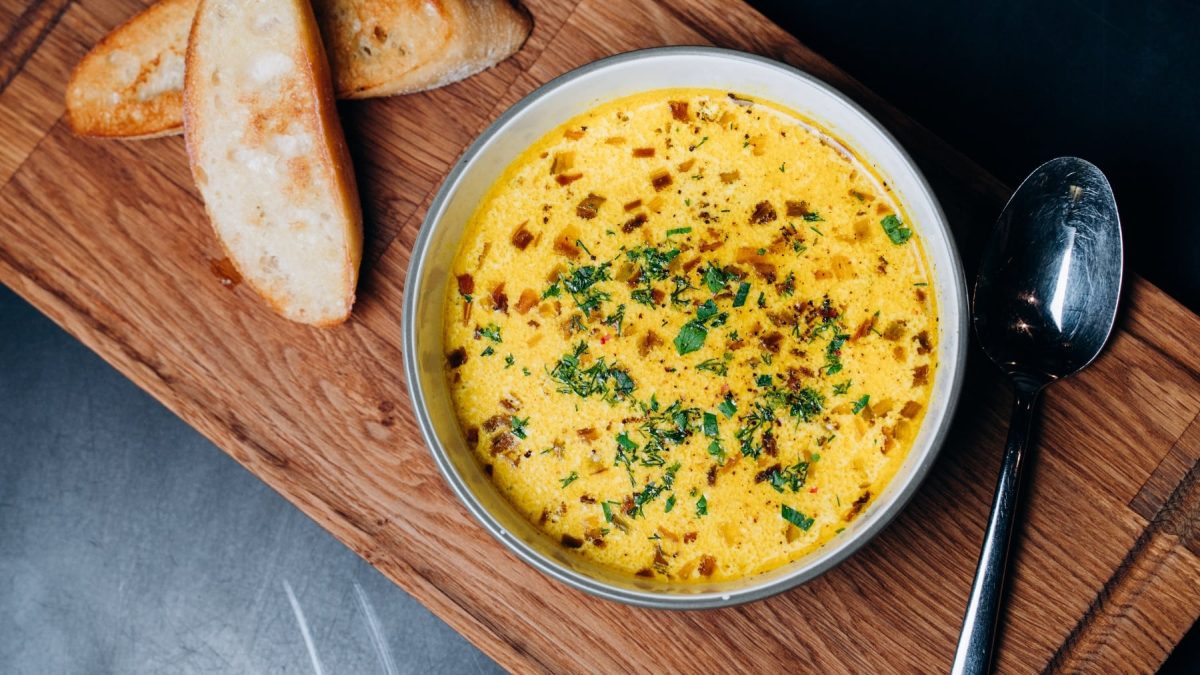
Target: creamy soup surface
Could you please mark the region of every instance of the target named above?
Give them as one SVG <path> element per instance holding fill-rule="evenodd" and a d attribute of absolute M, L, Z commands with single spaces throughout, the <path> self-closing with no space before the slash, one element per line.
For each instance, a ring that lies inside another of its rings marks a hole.
<path fill-rule="evenodd" d="M 923 418 L 936 370 L 937 315 L 929 270 L 916 232 L 886 185 L 827 133 L 768 102 L 711 90 L 674 89 L 649 92 L 603 104 L 549 133 L 513 162 L 480 204 L 466 231 L 449 284 L 444 321 L 448 379 L 464 436 L 499 489 L 536 527 L 579 554 L 632 575 L 675 581 L 729 580 L 767 571 L 815 550 L 864 513 L 904 460 Z"/>

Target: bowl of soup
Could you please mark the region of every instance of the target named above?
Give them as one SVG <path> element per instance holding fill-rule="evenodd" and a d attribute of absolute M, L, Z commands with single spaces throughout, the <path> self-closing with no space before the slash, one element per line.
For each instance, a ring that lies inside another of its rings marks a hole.
<path fill-rule="evenodd" d="M 965 358 L 967 308 L 962 268 L 941 208 L 913 161 L 880 125 L 845 96 L 809 75 L 765 58 L 716 48 L 678 47 L 638 51 L 601 60 L 557 78 L 507 111 L 471 145 L 441 186 L 414 246 L 403 307 L 404 354 L 410 392 L 421 431 L 449 485 L 483 527 L 529 564 L 556 579 L 605 598 L 656 608 L 722 607 L 765 597 L 813 578 L 845 559 L 887 525 L 913 495 L 942 445 L 959 395 Z"/>

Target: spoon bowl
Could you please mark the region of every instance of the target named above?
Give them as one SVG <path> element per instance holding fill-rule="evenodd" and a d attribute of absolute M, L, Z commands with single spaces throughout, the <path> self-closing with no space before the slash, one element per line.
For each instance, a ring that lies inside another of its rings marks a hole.
<path fill-rule="evenodd" d="M 1123 243 L 1116 204 L 1109 182 L 1098 168 L 1082 159 L 1068 157 L 1051 160 L 1034 171 L 1017 189 L 999 218 L 982 261 L 973 294 L 973 324 L 982 349 L 1012 380 L 1015 390 L 1014 411 L 993 504 L 952 670 L 955 674 L 987 672 L 992 661 L 996 625 L 1030 424 L 1040 392 L 1046 385 L 1083 369 L 1099 355 L 1108 339 L 1116 318 L 1123 270 Z"/>
<path fill-rule="evenodd" d="M 1057 158 L 1042 165 L 1023 182 L 1007 204 L 988 243 L 973 293 L 973 321 L 980 344 L 991 359 L 1010 376 L 1047 383 L 1075 373 L 1096 358 L 1111 333 L 1120 294 L 1123 250 L 1118 213 L 1110 185 L 1100 169 L 1080 158 Z"/>

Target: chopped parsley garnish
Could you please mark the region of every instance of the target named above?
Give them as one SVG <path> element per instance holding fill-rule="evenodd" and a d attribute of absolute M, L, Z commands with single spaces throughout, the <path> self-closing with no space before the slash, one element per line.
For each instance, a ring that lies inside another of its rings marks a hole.
<path fill-rule="evenodd" d="M 691 149 L 693 150 L 700 147 L 705 144 L 708 140 L 708 136 L 704 136 L 699 143 L 695 144 Z"/>
<path fill-rule="evenodd" d="M 830 340 L 826 350 L 826 363 L 823 367 L 826 375 L 834 375 L 842 370 L 841 356 L 840 352 L 845 343 L 851 336 L 843 333 L 838 333 Z"/>
<path fill-rule="evenodd" d="M 814 212 L 805 213 L 802 217 L 807 222 L 819 222 L 824 221 L 824 219 L 819 212 Z"/>
<path fill-rule="evenodd" d="M 807 247 L 802 241 L 796 240 L 792 245 L 793 251 L 797 253 L 802 253 L 807 251 Z"/>
<path fill-rule="evenodd" d="M 754 411 L 742 418 L 744 426 L 738 429 L 735 435 L 740 444 L 740 450 L 744 457 L 758 458 L 765 448 L 760 444 L 755 445 L 755 436 L 761 430 L 769 431 L 776 417 L 771 406 L 760 402 L 754 402 Z"/>
<path fill-rule="evenodd" d="M 697 371 L 708 371 L 720 376 L 725 376 L 728 371 L 727 358 L 710 358 L 696 365 L 695 367 Z M 729 357 L 732 354 L 726 353 Z"/>
<path fill-rule="evenodd" d="M 696 351 L 702 347 L 709 332 L 707 326 L 718 327 L 724 324 L 728 317 L 728 313 L 721 313 L 711 298 L 697 308 L 696 318 L 684 324 L 674 341 L 678 354 L 682 355 Z"/>
<path fill-rule="evenodd" d="M 761 309 L 766 308 L 767 303 L 766 302 L 765 294 L 762 292 L 760 292 L 757 298 L 757 306 Z"/>
<path fill-rule="evenodd" d="M 524 376 L 530 376 L 531 372 L 528 367 L 522 367 L 522 372 Z"/>
<path fill-rule="evenodd" d="M 707 336 L 707 329 L 701 324 L 695 321 L 688 321 L 681 329 L 674 341 L 677 352 L 681 355 L 696 351 L 703 345 Z"/>
<path fill-rule="evenodd" d="M 805 387 L 798 390 L 784 390 L 773 388 L 766 392 L 766 401 L 774 407 L 783 407 L 787 408 L 789 415 L 805 422 L 811 422 L 823 411 L 825 401 L 823 395 L 811 387 Z"/>
<path fill-rule="evenodd" d="M 670 294 L 670 300 L 673 305 L 685 305 L 689 303 L 688 299 L 683 297 L 685 292 L 696 289 L 686 277 L 679 276 L 675 276 L 671 279 L 675 287 Z"/>
<path fill-rule="evenodd" d="M 707 500 L 705 495 L 703 495 L 696 501 L 696 513 L 698 517 L 703 517 L 707 515 L 708 511 L 708 505 Z"/>
<path fill-rule="evenodd" d="M 890 214 L 881 220 L 881 224 L 885 232 L 894 245 L 901 245 L 907 242 L 912 236 L 912 229 L 904 227 L 902 222 L 895 214 Z"/>
<path fill-rule="evenodd" d="M 637 517 L 643 515 L 643 507 L 657 498 L 664 492 L 672 489 L 676 474 L 681 467 L 680 463 L 676 462 L 666 469 L 661 478 L 661 483 L 648 482 L 642 490 L 633 493 L 632 505 L 634 510 L 625 512 L 632 517 Z"/>
<path fill-rule="evenodd" d="M 757 376 L 755 380 L 756 385 L 759 387 L 767 387 L 771 385 L 772 380 L 770 375 L 765 374 Z"/>
<path fill-rule="evenodd" d="M 492 355 L 496 352 L 493 347 L 489 345 L 481 352 L 481 356 L 484 357 Z"/>
<path fill-rule="evenodd" d="M 571 471 L 568 475 L 560 480 L 561 487 L 564 488 L 571 484 L 579 478 L 577 471 Z"/>
<path fill-rule="evenodd" d="M 561 293 L 560 283 L 556 282 L 552 284 L 542 293 L 541 298 L 544 299 L 555 297 L 559 297 Z"/>
<path fill-rule="evenodd" d="M 722 291 L 733 276 L 710 262 L 707 267 L 703 270 L 702 275 L 704 283 L 714 295 Z"/>
<path fill-rule="evenodd" d="M 491 341 L 498 344 L 502 342 L 501 332 L 499 327 L 493 323 L 483 327 L 477 327 L 475 332 L 477 336 L 486 338 Z"/>
<path fill-rule="evenodd" d="M 772 488 L 782 494 L 786 489 L 794 493 L 798 492 L 805 484 L 809 468 L 809 462 L 801 461 L 791 466 L 784 468 L 773 467 L 764 473 Z"/>
<path fill-rule="evenodd" d="M 642 405 L 644 420 L 639 430 L 646 439 L 642 456 L 638 457 L 636 451 L 630 451 L 631 461 L 637 461 L 643 466 L 660 466 L 666 462 L 662 454 L 668 450 L 667 445 L 678 445 L 684 442 L 692 432 L 694 423 L 701 415 L 699 408 L 684 408 L 681 400 L 664 409 L 660 407 L 656 398 L 652 397 L 650 406 Z"/>
<path fill-rule="evenodd" d="M 563 355 L 549 373 L 551 379 L 560 385 L 559 393 L 573 393 L 583 398 L 597 394 L 610 403 L 623 399 L 634 391 L 635 384 L 626 371 L 620 368 L 616 364 L 608 365 L 603 357 L 587 368 L 582 368 L 580 362 L 581 356 L 587 352 L 587 344 L 581 340 L 571 353 Z"/>
<path fill-rule="evenodd" d="M 612 505 L 619 505 L 618 502 L 609 501 L 605 500 L 601 505 L 604 516 L 606 522 L 611 523 L 613 519 Z"/>
<path fill-rule="evenodd" d="M 708 454 L 717 458 L 723 462 L 725 456 L 725 452 L 723 448 L 720 444 L 719 440 L 712 440 L 707 449 Z"/>
<path fill-rule="evenodd" d="M 625 304 L 619 304 L 616 311 L 604 319 L 603 324 L 614 327 L 618 336 L 623 335 L 623 324 L 625 317 Z"/>
<path fill-rule="evenodd" d="M 806 531 L 810 529 L 814 523 L 814 519 L 786 505 L 781 505 L 781 516 L 786 520 L 802 530 Z"/>
<path fill-rule="evenodd" d="M 683 227 L 674 228 L 667 230 L 666 235 L 668 237 L 681 234 L 686 234 L 692 232 L 692 227 L 688 226 Z"/>
<path fill-rule="evenodd" d="M 505 369 L 512 367 L 515 363 L 515 358 L 512 354 L 508 354 L 505 358 Z"/>
<path fill-rule="evenodd" d="M 843 395 L 847 393 L 852 383 L 851 379 L 846 381 L 840 384 L 834 385 L 833 390 L 833 395 Z"/>
<path fill-rule="evenodd" d="M 717 407 L 719 412 L 720 412 L 728 418 L 732 418 L 737 411 L 737 408 L 731 396 L 727 396 Z"/>
<path fill-rule="evenodd" d="M 814 226 L 809 226 L 809 230 L 810 229 L 820 236 L 824 236 L 822 232 L 819 229 Z"/>
<path fill-rule="evenodd" d="M 733 305 L 735 308 L 744 306 L 746 302 L 750 288 L 750 284 L 747 282 L 740 282 L 737 292 L 734 298 Z"/>
<path fill-rule="evenodd" d="M 602 302 L 611 298 L 610 294 L 595 287 L 598 283 L 609 279 L 608 271 L 609 263 L 598 265 L 589 265 L 573 268 L 568 276 L 561 279 L 565 288 L 572 296 L 580 310 L 586 315 L 599 308 Z"/>
<path fill-rule="evenodd" d="M 646 246 L 641 248 L 627 251 L 626 256 L 632 263 L 640 263 L 642 276 L 652 280 L 663 280 L 669 276 L 669 265 L 680 253 L 679 249 L 672 249 L 663 252 L 654 247 Z"/>
<path fill-rule="evenodd" d="M 868 394 L 865 394 L 853 403 L 851 409 L 853 414 L 857 415 L 868 406 L 870 397 Z"/>
<path fill-rule="evenodd" d="M 718 418 L 713 413 L 704 412 L 702 425 L 703 433 L 707 436 L 713 438 L 718 438 Z"/>
<path fill-rule="evenodd" d="M 620 448 L 626 450 L 631 451 L 635 450 L 639 447 L 637 443 L 628 438 L 628 432 L 622 432 L 616 436 L 616 440 Z"/>
<path fill-rule="evenodd" d="M 781 296 L 786 297 L 792 296 L 795 290 L 795 276 L 794 272 L 789 272 L 788 276 L 784 279 L 785 280 L 776 286 L 777 290 Z"/>
<path fill-rule="evenodd" d="M 527 437 L 526 427 L 530 418 L 522 419 L 511 415 L 510 420 L 511 431 L 514 436 L 521 439 L 526 439 Z"/>
<path fill-rule="evenodd" d="M 676 498 L 674 494 L 670 494 L 665 503 L 664 509 L 664 513 L 668 513 L 672 511 L 676 503 Z"/>

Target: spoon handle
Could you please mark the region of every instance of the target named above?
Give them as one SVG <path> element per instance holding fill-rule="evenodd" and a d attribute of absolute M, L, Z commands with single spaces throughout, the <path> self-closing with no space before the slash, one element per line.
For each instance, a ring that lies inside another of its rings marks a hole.
<path fill-rule="evenodd" d="M 952 675 L 976 675 L 988 672 L 992 660 L 994 641 L 1009 547 L 1014 524 L 1024 455 L 1035 404 L 1041 389 L 1018 386 L 1006 446 L 991 511 L 952 669 Z"/>

